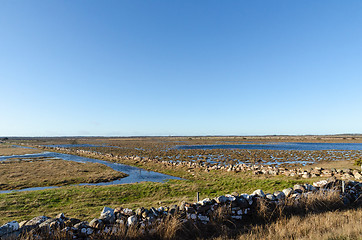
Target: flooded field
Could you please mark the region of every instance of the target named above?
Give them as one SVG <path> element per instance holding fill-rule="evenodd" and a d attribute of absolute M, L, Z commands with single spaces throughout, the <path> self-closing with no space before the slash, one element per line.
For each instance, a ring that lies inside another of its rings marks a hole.
<path fill-rule="evenodd" d="M 141 139 L 132 139 L 122 140 L 118 139 L 97 141 L 88 141 L 84 143 L 72 144 L 48 144 L 43 146 L 51 148 L 59 147 L 74 150 L 81 150 L 105 154 L 112 156 L 150 158 L 162 161 L 177 162 L 197 162 L 206 165 L 219 165 L 248 164 L 257 164 L 281 166 L 302 166 L 322 162 L 326 162 L 344 160 L 355 160 L 362 157 L 362 143 L 348 143 L 344 142 L 336 143 L 294 142 L 261 142 L 249 141 L 251 142 L 237 140 L 233 141 L 229 141 L 221 139 L 197 139 L 147 138 Z"/>
<path fill-rule="evenodd" d="M 213 144 L 207 145 L 193 145 L 177 146 L 176 149 L 205 149 L 203 150 L 210 149 L 247 149 L 252 150 L 250 149 L 263 150 L 288 150 L 309 151 L 332 150 L 362 150 L 362 143 L 307 143 L 305 142 L 301 143 L 279 142 L 254 143 L 245 144 L 245 142 L 242 144 L 225 144 L 211 145 Z"/>
<path fill-rule="evenodd" d="M 80 185 L 93 185 L 97 186 L 104 185 L 110 185 L 130 183 L 143 182 L 143 181 L 160 182 L 164 181 L 168 179 L 181 179 L 179 178 L 151 171 L 147 171 L 143 169 L 130 166 L 118 163 L 113 163 L 96 159 L 88 158 L 67 154 L 58 153 L 50 152 L 43 152 L 45 153 L 31 154 L 22 155 L 4 156 L 0 156 L 0 167 L 4 167 L 4 171 L 9 169 L 9 164 L 13 163 L 18 164 L 16 163 L 23 164 L 18 167 L 24 166 L 27 163 L 49 162 L 53 160 L 62 160 L 74 162 L 78 163 L 95 164 L 99 164 L 104 165 L 118 172 L 120 172 L 126 175 L 111 181 L 85 182 L 77 184 Z M 54 186 L 49 186 L 45 187 L 38 187 L 24 188 L 20 191 L 37 190 L 53 188 Z M 15 174 L 24 176 L 24 174 L 17 172 L 10 176 L 12 176 Z M 11 191 L 9 190 L 3 190 L 5 191 L 0 191 L 0 193 L 6 193 Z M 39 175 L 38 178 L 42 178 L 44 176 Z M 0 188 L 1 190 L 1 183 Z"/>

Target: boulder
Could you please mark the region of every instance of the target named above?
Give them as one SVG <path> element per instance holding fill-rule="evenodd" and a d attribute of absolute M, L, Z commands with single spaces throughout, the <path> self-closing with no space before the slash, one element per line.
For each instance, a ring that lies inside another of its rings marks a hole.
<path fill-rule="evenodd" d="M 320 180 L 322 181 L 314 182 L 313 185 L 314 187 L 318 187 L 321 188 L 327 184 L 329 182 L 326 180 Z"/>
<path fill-rule="evenodd" d="M 22 230 L 25 231 L 29 231 L 37 227 L 42 223 L 51 218 L 44 216 L 37 216 L 39 217 L 34 217 L 34 218 L 28 221 L 22 225 Z"/>
<path fill-rule="evenodd" d="M 97 229 L 102 229 L 104 226 L 104 224 L 102 220 L 95 218 L 89 223 L 89 226 L 94 228 Z"/>
<path fill-rule="evenodd" d="M 237 197 L 236 201 L 238 206 L 241 208 L 245 208 L 249 207 L 249 203 L 247 199 L 243 196 L 238 196 L 240 197 Z"/>
<path fill-rule="evenodd" d="M 115 222 L 116 219 L 115 218 L 114 209 L 108 207 L 104 207 L 101 213 L 100 219 L 103 221 L 107 223 L 111 223 L 111 224 Z"/>
<path fill-rule="evenodd" d="M 273 195 L 279 200 L 284 200 L 286 196 L 284 192 L 279 191 L 275 191 Z"/>
<path fill-rule="evenodd" d="M 9 222 L 5 224 L 0 227 L 0 239 L 3 236 L 7 235 L 19 230 L 19 223 L 16 221 L 13 221 Z"/>
<path fill-rule="evenodd" d="M 262 190 L 260 189 L 255 190 L 252 194 L 253 195 L 260 196 L 258 197 L 264 198 L 266 196 Z"/>
<path fill-rule="evenodd" d="M 65 221 L 65 225 L 68 227 L 72 227 L 72 226 L 76 225 L 76 224 L 81 222 L 79 219 L 71 218 Z"/>
<path fill-rule="evenodd" d="M 218 197 L 217 196 L 214 200 L 217 202 L 215 203 L 221 204 L 226 202 L 227 200 L 227 198 L 223 195 Z"/>
<path fill-rule="evenodd" d="M 281 191 L 285 194 L 286 197 L 292 196 L 290 195 L 294 193 L 294 192 L 293 188 L 288 188 Z"/>
<path fill-rule="evenodd" d="M 198 204 L 199 204 L 203 206 L 211 203 L 211 200 L 209 198 L 205 198 L 205 199 L 199 201 Z"/>
<path fill-rule="evenodd" d="M 361 174 L 357 171 L 353 173 L 355 179 L 358 180 L 362 180 L 362 174 Z"/>
<path fill-rule="evenodd" d="M 66 218 L 64 214 L 62 213 L 60 213 L 55 217 L 63 220 L 66 220 Z"/>
<path fill-rule="evenodd" d="M 313 185 L 307 184 L 305 184 L 303 185 L 307 192 L 308 191 L 313 191 L 313 192 L 317 190 Z"/>
<path fill-rule="evenodd" d="M 236 200 L 236 197 L 233 195 L 228 194 L 224 196 L 228 199 L 226 200 L 232 202 Z"/>
<path fill-rule="evenodd" d="M 293 189 L 295 192 L 302 193 L 306 190 L 305 189 L 303 185 L 295 184 L 297 185 L 294 185 Z"/>
<path fill-rule="evenodd" d="M 271 201 L 274 201 L 278 199 L 272 194 L 269 194 L 269 193 L 265 195 L 265 198 Z"/>
<path fill-rule="evenodd" d="M 127 226 L 130 227 L 135 225 L 136 223 L 137 225 L 138 220 L 136 216 L 134 215 L 132 216 L 130 216 L 127 220 Z"/>

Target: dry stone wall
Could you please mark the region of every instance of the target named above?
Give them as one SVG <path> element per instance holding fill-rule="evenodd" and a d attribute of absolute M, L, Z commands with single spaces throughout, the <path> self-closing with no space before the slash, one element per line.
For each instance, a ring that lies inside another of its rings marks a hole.
<path fill-rule="evenodd" d="M 67 217 L 62 213 L 53 218 L 45 216 L 39 216 L 29 220 L 20 222 L 12 221 L 5 224 L 0 227 L 0 239 L 11 239 L 25 233 L 29 234 L 36 237 L 44 233 L 51 234 L 57 231 L 65 233 L 73 239 L 80 239 L 90 237 L 95 234 L 108 233 L 116 233 L 121 227 L 124 229 L 136 228 L 145 231 L 151 232 L 168 217 L 177 215 L 180 222 L 190 222 L 203 225 L 208 224 L 214 220 L 218 212 L 223 213 L 230 222 L 238 222 L 242 221 L 247 222 L 258 214 L 258 204 L 262 201 L 266 202 L 268 207 L 272 209 L 288 201 L 292 201 L 295 206 L 302 202 L 302 199 L 306 199 L 321 196 L 321 197 L 328 193 L 337 193 L 341 202 L 345 205 L 356 204 L 360 205 L 362 202 L 362 183 L 354 181 L 344 181 L 331 179 L 329 180 L 324 180 L 311 184 L 296 185 L 292 188 L 285 189 L 271 193 L 265 193 L 260 189 L 256 190 L 251 194 L 239 194 L 235 193 L 221 196 L 211 199 L 207 198 L 194 203 L 188 203 L 184 202 L 179 205 L 166 206 L 146 208 L 142 207 L 134 210 L 120 207 L 114 208 L 104 207 L 99 217 L 94 219 L 89 222 Z"/>
<path fill-rule="evenodd" d="M 161 164 L 165 166 L 172 167 L 182 166 L 188 168 L 188 172 L 194 169 L 202 169 L 206 171 L 214 171 L 243 172 L 251 171 L 255 175 L 259 175 L 263 174 L 268 175 L 283 175 L 293 177 L 299 177 L 307 179 L 314 177 L 334 177 L 345 180 L 362 180 L 362 172 L 355 169 L 328 169 L 317 167 L 308 170 L 300 168 L 287 168 L 283 167 L 247 164 L 239 164 L 231 165 L 227 164 L 221 165 L 211 165 L 206 163 L 181 161 L 177 162 L 173 161 L 168 161 L 156 159 L 151 159 L 146 157 L 132 156 L 116 156 L 112 154 L 104 154 L 99 152 L 82 150 L 77 149 L 77 150 L 67 148 L 38 146 L 39 148 L 48 149 L 64 152 L 92 157 L 106 157 L 111 159 L 132 160 L 136 162 L 149 163 L 149 162 Z"/>

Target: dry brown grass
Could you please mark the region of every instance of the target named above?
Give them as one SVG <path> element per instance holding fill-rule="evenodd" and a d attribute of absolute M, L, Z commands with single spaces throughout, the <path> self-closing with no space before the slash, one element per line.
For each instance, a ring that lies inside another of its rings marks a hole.
<path fill-rule="evenodd" d="M 42 151 L 38 149 L 34 149 L 22 148 L 13 147 L 10 145 L 8 145 L 0 144 L 0 156 L 20 155 L 29 154 L 38 153 L 42 152 Z"/>
<path fill-rule="evenodd" d="M 45 158 L 30 161 L 18 160 L 0 162 L 0 190 L 20 189 L 32 187 L 53 186 L 60 186 L 81 183 L 90 183 L 105 182 L 118 179 L 126 176 L 126 174 L 116 171 L 104 165 L 96 163 L 87 163 L 87 164 L 55 159 L 50 160 Z"/>
<path fill-rule="evenodd" d="M 259 215 L 255 214 L 242 222 L 232 222 L 228 216 L 228 210 L 225 208 L 219 208 L 215 211 L 210 223 L 206 225 L 200 224 L 196 224 L 190 221 L 184 221 L 181 215 L 168 216 L 159 222 L 155 222 L 150 226 L 146 225 L 142 226 L 128 228 L 123 225 L 114 226 L 113 232 L 106 233 L 102 232 L 91 236 L 89 239 L 212 239 L 216 240 L 227 239 L 336 239 L 361 239 L 362 233 L 362 207 L 357 205 L 355 209 L 346 209 L 340 205 L 340 198 L 333 192 L 299 199 L 298 204 L 292 204 L 296 202 L 288 201 L 282 205 L 271 207 L 272 211 L 268 210 L 271 206 L 262 201 L 258 203 L 257 211 L 262 211 Z M 45 239 L 72 239 L 72 236 L 67 236 L 63 233 L 58 232 L 53 236 L 45 235 Z M 33 239 L 25 237 L 21 239 Z"/>
<path fill-rule="evenodd" d="M 182 222 L 175 216 L 169 217 L 159 224 L 144 228 L 132 227 L 127 229 L 125 226 L 118 226 L 113 232 L 96 234 L 88 239 L 190 239 L 211 239 L 215 240 L 230 239 L 246 240 L 275 239 L 308 239 L 312 240 L 317 239 L 339 240 L 346 239 L 362 239 L 362 208 L 341 211 L 339 210 L 317 214 L 313 213 L 301 216 L 285 217 L 266 224 L 257 224 L 238 226 L 228 226 L 220 223 L 216 225 L 212 223 L 208 226 L 198 226 L 189 222 Z M 49 236 L 43 239 L 72 239 L 71 235 L 67 235 L 56 231 L 55 235 Z M 22 239 L 35 239 L 29 235 L 25 235 Z M 151 229 L 155 230 L 149 231 Z"/>
<path fill-rule="evenodd" d="M 277 205 L 273 205 L 268 201 L 264 199 L 258 199 L 256 210 L 256 218 L 258 222 L 270 222 L 282 218 L 295 215 L 305 215 L 311 213 L 319 213 L 328 211 L 332 211 L 336 209 L 341 209 L 345 207 L 341 198 L 339 191 L 335 191 L 323 192 L 321 191 L 319 192 L 295 199 L 289 198 L 281 204 Z"/>
<path fill-rule="evenodd" d="M 303 167 L 303 169 L 308 169 L 312 168 L 319 167 L 326 169 L 332 169 L 330 168 L 341 169 L 355 169 L 359 170 L 361 169 L 360 166 L 356 166 L 354 160 L 340 160 L 338 161 L 326 161 L 318 162 L 314 164 Z"/>
<path fill-rule="evenodd" d="M 284 218 L 272 223 L 266 225 L 252 226 L 248 233 L 240 235 L 236 238 L 241 240 L 246 239 L 250 240 L 257 239 L 327 239 L 342 239 L 362 239 L 362 208 L 357 209 L 352 209 L 344 211 L 339 211 L 327 212 L 319 214 L 309 214 L 305 216 L 294 216 L 290 218 Z M 215 238 L 219 240 L 224 238 Z"/>

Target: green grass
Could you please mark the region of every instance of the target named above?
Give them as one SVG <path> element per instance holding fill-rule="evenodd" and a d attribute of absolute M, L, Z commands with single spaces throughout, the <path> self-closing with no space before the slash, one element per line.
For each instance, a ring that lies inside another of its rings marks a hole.
<path fill-rule="evenodd" d="M 194 176 L 182 169 L 177 168 L 173 170 L 166 170 L 171 173 L 191 180 L 171 180 L 165 183 L 156 183 L 146 182 L 134 184 L 117 185 L 109 186 L 71 186 L 47 190 L 24 192 L 19 192 L 4 194 L 0 194 L 0 224 L 13 220 L 20 221 L 41 215 L 54 216 L 61 212 L 65 213 L 67 217 L 73 217 L 88 220 L 99 216 L 100 212 L 104 206 L 115 207 L 121 206 L 123 207 L 136 208 L 142 206 L 146 207 L 175 204 L 185 201 L 192 202 L 196 201 L 196 192 L 200 192 L 200 198 L 213 197 L 234 192 L 245 193 L 250 193 L 256 189 L 260 188 L 267 192 L 271 192 L 292 186 L 298 183 L 305 183 L 306 180 L 289 179 L 280 176 L 274 177 L 256 177 L 246 173 L 231 173 L 219 171 L 212 171 L 208 173 L 201 171 L 195 171 Z"/>

